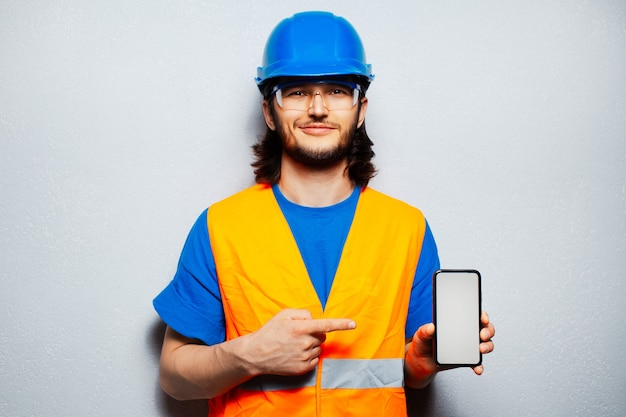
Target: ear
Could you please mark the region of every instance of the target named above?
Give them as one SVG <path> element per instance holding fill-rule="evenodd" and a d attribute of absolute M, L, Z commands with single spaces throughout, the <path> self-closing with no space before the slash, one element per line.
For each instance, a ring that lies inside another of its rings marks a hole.
<path fill-rule="evenodd" d="M 266 124 L 271 130 L 275 130 L 275 125 L 274 118 L 273 118 L 270 106 L 272 105 L 268 100 L 264 100 L 262 103 L 262 108 L 263 114 Z"/>
<path fill-rule="evenodd" d="M 368 102 L 368 98 L 364 96 L 361 100 L 361 106 L 359 112 L 358 119 L 357 128 L 360 128 L 364 122 L 366 113 L 367 112 Z"/>

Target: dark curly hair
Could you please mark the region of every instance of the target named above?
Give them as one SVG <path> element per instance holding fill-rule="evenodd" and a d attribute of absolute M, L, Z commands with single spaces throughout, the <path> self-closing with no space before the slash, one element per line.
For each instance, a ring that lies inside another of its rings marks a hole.
<path fill-rule="evenodd" d="M 251 165 L 254 169 L 256 183 L 264 183 L 275 184 L 279 181 L 281 173 L 281 160 L 282 150 L 281 138 L 277 132 L 267 127 L 266 133 L 252 147 L 255 158 L 255 160 Z M 348 147 L 347 166 L 348 175 L 355 185 L 363 187 L 367 186 L 369 182 L 376 174 L 376 169 L 374 165 L 371 161 L 375 154 L 372 149 L 373 143 L 366 132 L 365 123 L 355 130 Z M 275 118 L 275 111 L 272 105 L 270 108 Z M 273 97 L 269 99 L 271 104 Z M 361 105 L 359 101 L 359 110 Z"/>

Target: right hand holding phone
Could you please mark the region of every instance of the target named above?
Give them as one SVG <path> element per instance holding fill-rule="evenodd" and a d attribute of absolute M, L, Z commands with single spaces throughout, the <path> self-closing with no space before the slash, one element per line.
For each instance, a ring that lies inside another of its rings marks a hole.
<path fill-rule="evenodd" d="M 433 349 L 433 340 L 435 332 L 435 325 L 432 323 L 427 323 L 418 328 L 410 342 L 407 345 L 405 365 L 406 371 L 407 385 L 416 388 L 421 388 L 429 384 L 437 373 L 444 370 L 456 368 L 455 366 L 448 366 L 444 367 L 438 366 L 434 360 Z M 488 354 L 494 350 L 494 344 L 492 339 L 495 335 L 495 327 L 489 318 L 487 312 L 483 311 L 480 319 L 481 325 L 480 336 L 481 342 L 479 346 L 481 354 Z M 482 364 L 472 368 L 476 375 L 480 375 L 485 371 Z"/>

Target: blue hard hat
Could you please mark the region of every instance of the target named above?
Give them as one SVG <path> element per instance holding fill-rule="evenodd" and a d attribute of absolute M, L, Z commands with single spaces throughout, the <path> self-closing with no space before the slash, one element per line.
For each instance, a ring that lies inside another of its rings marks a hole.
<path fill-rule="evenodd" d="M 352 25 L 343 18 L 327 12 L 302 12 L 280 22 L 269 36 L 265 48 L 262 66 L 258 67 L 256 81 L 259 88 L 262 92 L 270 80 L 279 77 L 311 77 L 352 75 L 363 78 L 366 87 L 374 78 L 371 68 L 371 64 L 366 63 L 365 52 L 360 37 Z"/>

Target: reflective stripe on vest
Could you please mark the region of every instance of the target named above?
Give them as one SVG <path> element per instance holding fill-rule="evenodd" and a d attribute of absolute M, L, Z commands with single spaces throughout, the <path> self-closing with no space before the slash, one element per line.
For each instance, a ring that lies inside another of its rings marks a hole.
<path fill-rule="evenodd" d="M 321 389 L 356 389 L 379 388 L 403 388 L 403 359 L 372 359 L 368 360 L 358 359 L 332 359 L 328 358 L 323 360 Z M 314 370 L 300 376 L 265 375 L 254 378 L 241 385 L 240 388 L 252 391 L 275 391 L 316 386 L 317 372 Z"/>
<path fill-rule="evenodd" d="M 372 359 L 368 360 L 350 359 L 333 359 L 327 358 L 323 360 L 322 371 L 322 380 L 321 385 L 323 389 L 331 389 L 342 388 L 355 389 L 378 388 L 401 388 L 403 385 L 403 359 Z"/>

